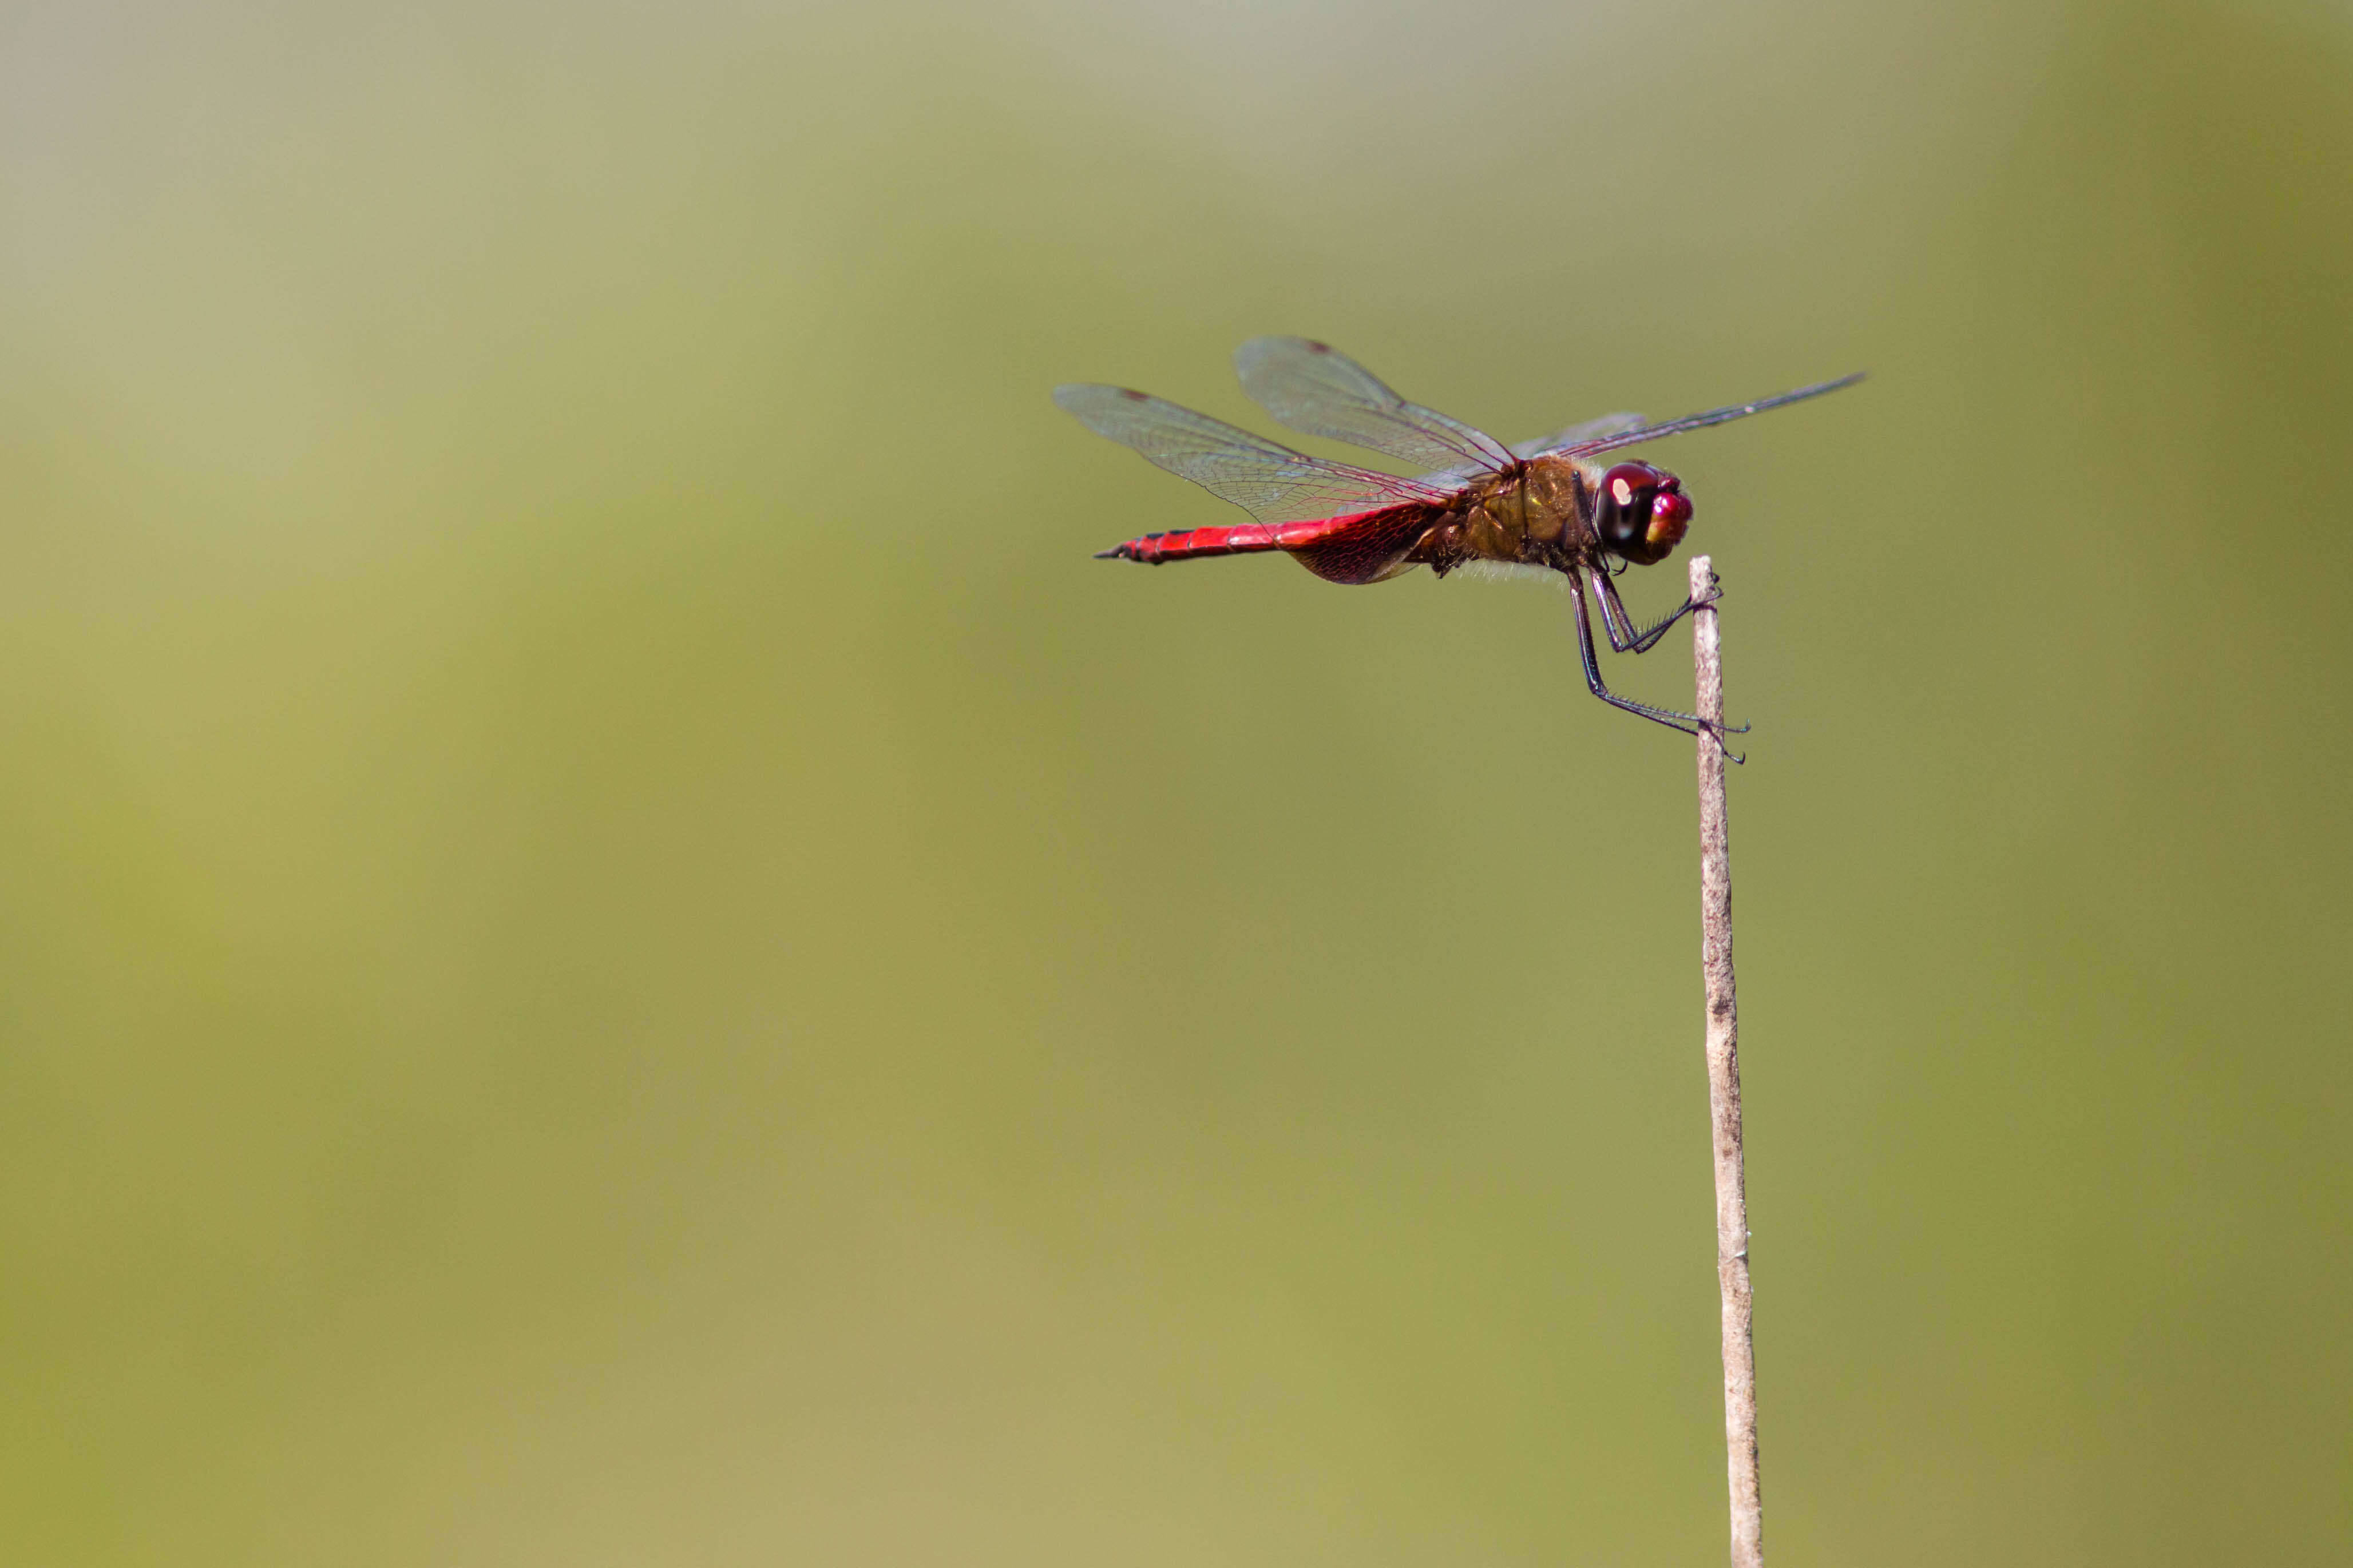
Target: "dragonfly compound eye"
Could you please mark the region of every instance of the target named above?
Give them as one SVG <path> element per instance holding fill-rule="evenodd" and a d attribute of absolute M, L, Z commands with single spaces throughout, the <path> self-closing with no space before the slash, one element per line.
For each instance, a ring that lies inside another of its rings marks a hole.
<path fill-rule="evenodd" d="M 1653 500 L 1666 476 L 1646 463 L 1630 462 L 1614 465 L 1602 478 L 1597 521 L 1603 548 L 1631 558 L 1641 558 L 1647 550 L 1647 536 L 1653 524 Z"/>

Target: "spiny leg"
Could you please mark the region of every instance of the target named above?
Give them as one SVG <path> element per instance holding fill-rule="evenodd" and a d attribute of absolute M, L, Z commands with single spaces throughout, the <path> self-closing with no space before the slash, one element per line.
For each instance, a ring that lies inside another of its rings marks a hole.
<path fill-rule="evenodd" d="M 1602 679 L 1590 626 L 1583 584 L 1571 581 L 1576 601 L 1576 621 L 1581 662 L 1589 690 L 1596 697 L 1611 705 L 1691 735 L 1697 735 L 1704 721 L 1698 716 L 1656 708 L 1610 692 Z"/>
<path fill-rule="evenodd" d="M 1593 578 L 1613 652 L 1641 654 L 1650 650 L 1677 622 L 1694 610 L 1715 602 L 1720 596 L 1714 592 L 1713 581 L 1709 594 L 1704 598 L 1687 597 L 1680 606 L 1649 628 L 1637 632 L 1611 581 L 1605 575 L 1595 574 Z"/>
<path fill-rule="evenodd" d="M 1719 576 L 1710 571 L 1708 587 L 1701 596 L 1688 596 L 1680 606 L 1653 626 L 1639 633 L 1631 633 L 1631 620 L 1618 595 L 1613 581 L 1608 575 L 1596 574 L 1594 582 L 1598 594 L 1602 597 L 1606 624 L 1613 607 L 1619 620 L 1629 627 L 1629 641 L 1621 647 L 1613 633 L 1613 651 L 1641 654 L 1649 651 L 1671 627 L 1696 609 L 1712 605 L 1721 599 Z M 1723 727 L 1723 733 L 1746 733 L 1752 726 L 1746 724 Z M 1736 761 L 1746 760 L 1727 751 L 1725 754 Z"/>
<path fill-rule="evenodd" d="M 1581 662 L 1590 692 L 1606 703 L 1689 735 L 1714 733 L 1720 749 L 1724 749 L 1723 733 L 1696 715 L 1657 708 L 1610 692 L 1602 679 L 1590 627 L 1584 584 L 1578 578 L 1570 578 L 1576 603 L 1576 622 Z M 1725 755 L 1736 761 L 1746 760 L 1725 749 Z M 1743 732 L 1749 727 L 1743 725 L 1728 732 Z"/>
<path fill-rule="evenodd" d="M 1588 575 L 1588 580 L 1592 586 L 1606 634 L 1614 652 L 1628 652 L 1636 636 L 1631 621 L 1608 574 L 1602 571 L 1592 571 Z"/>

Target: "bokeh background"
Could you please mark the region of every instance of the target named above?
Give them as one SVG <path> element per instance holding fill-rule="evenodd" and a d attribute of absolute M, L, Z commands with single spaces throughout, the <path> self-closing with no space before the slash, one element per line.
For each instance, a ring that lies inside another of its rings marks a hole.
<path fill-rule="evenodd" d="M 1226 356 L 1263 331 L 1328 337 L 1417 397 L 1515 439 L 1615 407 L 1678 414 L 1867 366 L 1863 389 L 1664 447 L 1725 578 L 1732 705 L 1757 726 L 1733 797 L 1769 1551 L 1782 1563 L 2341 1562 L 2353 1531 L 2346 949 L 2353 538 L 2353 14 L 2294 4 L 1247 5 L 125 5 L 30 0 L 0 21 L 0 1558 L 30 1563 L 1602 1564 L 1718 1562 L 1725 1532 L 1690 746 L 1584 696 L 1561 595 L 1416 577 L 1344 591 L 1272 558 L 1155 572 L 1087 558 L 1132 533 L 1238 518 L 1057 413 L 1052 383 L 1111 379 L 1253 424 Z M 1682 638 L 1616 679 L 1658 701 L 1688 697 Z M 1673 603 L 1681 564 L 1628 579 L 1638 609 Z"/>

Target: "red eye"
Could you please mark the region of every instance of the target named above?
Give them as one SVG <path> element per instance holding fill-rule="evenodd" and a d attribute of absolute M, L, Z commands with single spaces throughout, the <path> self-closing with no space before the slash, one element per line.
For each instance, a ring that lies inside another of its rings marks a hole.
<path fill-rule="evenodd" d="M 1603 495 L 1607 503 L 1620 509 L 1642 507 L 1647 494 L 1657 488 L 1666 476 L 1650 465 L 1639 461 L 1617 464 L 1605 474 L 1602 483 Z"/>

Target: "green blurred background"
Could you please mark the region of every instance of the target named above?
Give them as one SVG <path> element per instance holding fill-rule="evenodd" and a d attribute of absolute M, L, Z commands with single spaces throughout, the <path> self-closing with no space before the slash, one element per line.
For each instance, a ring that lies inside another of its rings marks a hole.
<path fill-rule="evenodd" d="M 0 353 L 0 1559 L 28 1563 L 1626 1564 L 1720 1562 L 1725 1529 L 1689 746 L 1583 695 L 1562 595 L 1417 576 L 1343 591 L 1274 559 L 1153 572 L 1087 559 L 1132 533 L 1240 518 L 1057 413 L 1052 383 L 1111 379 L 1254 424 L 1226 356 L 1258 331 L 1328 337 L 1408 393 L 1514 439 L 1621 406 L 1668 416 L 1867 366 L 1862 390 L 1666 446 L 1725 579 L 1732 706 L 1757 726 L 1734 797 L 1769 1551 L 1782 1563 L 2322 1563 L 2353 1540 L 2345 982 L 2353 326 L 2353 18 L 2342 5 L 1383 5 L 610 7 L 36 4 L 7 15 Z M 1681 639 L 1612 675 L 1655 701 L 1689 696 Z M 1681 561 L 1626 584 L 1639 612 L 1674 602 Z"/>

